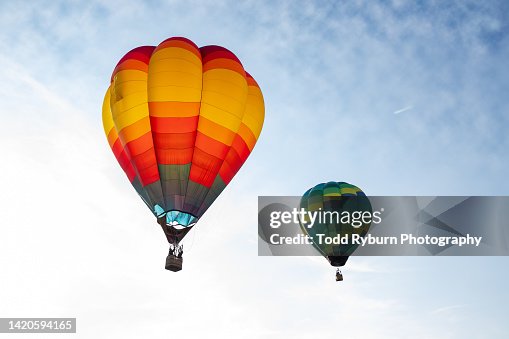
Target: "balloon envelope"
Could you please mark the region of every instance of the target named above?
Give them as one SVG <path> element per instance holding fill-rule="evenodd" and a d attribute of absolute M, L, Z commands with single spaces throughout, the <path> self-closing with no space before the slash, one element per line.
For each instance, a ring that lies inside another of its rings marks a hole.
<path fill-rule="evenodd" d="M 166 40 L 157 46 L 144 46 L 133 49 L 121 58 L 114 70 L 104 98 L 102 114 L 104 129 L 113 153 L 136 191 L 160 222 L 173 229 L 179 234 L 175 240 L 180 241 L 187 231 L 178 232 L 194 225 L 233 178 L 253 149 L 260 134 L 264 118 L 264 104 L 261 90 L 252 76 L 246 72 L 238 58 L 231 51 L 219 46 L 207 46 L 199 48 L 187 38 L 175 37 Z"/>
<path fill-rule="evenodd" d="M 310 228 L 311 219 L 307 218 L 299 220 L 302 231 L 313 239 L 313 246 L 329 261 L 332 266 L 343 266 L 349 257 L 359 245 L 351 241 L 353 233 L 363 237 L 367 234 L 372 221 L 366 223 L 359 219 L 359 213 L 367 212 L 372 213 L 372 208 L 368 198 L 358 187 L 344 182 L 329 182 L 319 184 L 307 191 L 300 200 L 300 208 L 313 213 L 321 213 L 320 220 L 318 216 Z M 338 236 L 343 237 L 348 237 L 348 241 L 340 244 L 330 243 L 326 243 L 323 239 L 328 238 L 332 239 Z"/>

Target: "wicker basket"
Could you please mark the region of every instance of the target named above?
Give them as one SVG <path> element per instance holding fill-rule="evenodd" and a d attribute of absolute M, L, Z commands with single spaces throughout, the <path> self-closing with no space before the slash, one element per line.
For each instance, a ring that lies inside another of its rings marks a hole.
<path fill-rule="evenodd" d="M 182 269 L 183 259 L 182 257 L 179 257 L 169 254 L 166 259 L 166 263 L 165 268 L 168 270 L 175 272 L 179 271 Z"/>

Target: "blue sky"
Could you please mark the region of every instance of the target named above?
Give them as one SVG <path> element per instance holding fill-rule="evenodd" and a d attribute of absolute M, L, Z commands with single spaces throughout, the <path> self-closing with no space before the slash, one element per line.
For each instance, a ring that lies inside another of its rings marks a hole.
<path fill-rule="evenodd" d="M 506 2 L 450 1 L 446 2 L 374 1 L 331 2 L 319 1 L 176 1 L 158 2 L 113 1 L 31 2 L 3 1 L 0 5 L 0 140 L 2 144 L 0 234 L 0 265 L 5 268 L 0 284 L 0 316 L 77 316 L 80 337 L 164 337 L 170 332 L 191 337 L 232 335 L 257 338 L 322 336 L 328 338 L 420 337 L 424 338 L 505 337 L 509 329 L 504 314 L 509 297 L 505 289 L 507 257 L 351 258 L 344 285 L 333 282 L 333 270 L 320 258 L 257 257 L 257 195 L 299 195 L 320 181 L 349 181 L 373 195 L 508 195 L 509 102 L 506 91 L 509 86 L 509 8 Z M 109 150 L 102 131 L 100 108 L 113 66 L 125 52 L 139 45 L 154 45 L 171 36 L 186 36 L 201 46 L 215 43 L 233 51 L 261 86 L 266 102 L 266 120 L 259 142 L 247 163 L 190 235 L 183 272 L 172 275 L 161 268 L 167 251 L 164 238 L 152 217 L 129 186 Z"/>

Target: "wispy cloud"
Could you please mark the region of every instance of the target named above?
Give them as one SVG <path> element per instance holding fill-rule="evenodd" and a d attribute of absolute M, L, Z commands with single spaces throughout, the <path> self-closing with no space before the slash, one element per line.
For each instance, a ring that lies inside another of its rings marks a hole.
<path fill-rule="evenodd" d="M 0 76 L 4 81 L 8 81 L 10 87 L 4 86 L 0 89 L 4 90 L 11 91 L 3 94 L 7 96 L 14 94 L 12 88 L 14 84 L 19 84 L 20 86 L 24 86 L 24 98 L 35 99 L 34 94 L 37 99 L 41 99 L 50 108 L 56 109 L 57 112 L 64 112 L 72 114 L 78 114 L 85 115 L 85 112 L 78 110 L 76 106 L 72 105 L 61 93 L 57 93 L 51 89 L 44 83 L 35 79 L 26 65 L 21 64 L 4 55 L 0 55 L 0 62 L 4 67 L 1 72 Z M 27 93 L 33 93 L 29 97 Z"/>
<path fill-rule="evenodd" d="M 406 106 L 406 107 L 399 109 L 393 112 L 393 114 L 399 114 L 413 109 L 413 106 Z"/>
<path fill-rule="evenodd" d="M 434 315 L 448 313 L 453 312 L 459 309 L 462 309 L 468 306 L 464 304 L 459 304 L 461 305 L 453 305 L 441 307 L 438 308 L 433 310 L 433 311 L 430 313 Z"/>

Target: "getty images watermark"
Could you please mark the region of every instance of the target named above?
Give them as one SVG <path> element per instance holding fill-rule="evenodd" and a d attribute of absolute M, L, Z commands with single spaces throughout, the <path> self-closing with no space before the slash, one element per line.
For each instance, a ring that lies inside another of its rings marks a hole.
<path fill-rule="evenodd" d="M 427 234 L 419 237 L 409 233 L 402 233 L 399 237 L 393 236 L 374 236 L 370 234 L 363 236 L 355 233 L 351 234 L 338 234 L 334 236 L 328 236 L 323 233 L 318 233 L 314 238 L 306 234 L 298 234 L 292 237 L 288 236 L 282 236 L 277 233 L 272 233 L 269 238 L 270 243 L 274 245 L 285 244 L 333 244 L 337 245 L 342 244 L 352 244 L 361 246 L 378 244 L 379 245 L 395 245 L 399 244 L 422 245 L 435 245 L 442 246 L 455 245 L 459 246 L 470 245 L 479 246 L 483 236 L 471 236 L 469 233 L 464 236 L 431 236 Z M 326 224 L 347 224 L 354 228 L 359 228 L 365 224 L 376 225 L 382 223 L 383 207 L 378 211 L 327 211 L 320 209 L 316 211 L 309 211 L 303 208 L 294 208 L 290 211 L 279 211 L 275 210 L 270 213 L 270 227 L 274 229 L 293 223 L 301 225 L 309 229 L 313 227 L 315 223 Z"/>
<path fill-rule="evenodd" d="M 300 206 L 300 197 L 274 197 L 260 196 L 259 200 L 258 227 L 259 241 L 259 255 L 321 255 L 311 245 L 353 245 L 358 246 L 353 255 L 393 256 L 410 255 L 441 255 L 464 256 L 509 255 L 509 232 L 505 231 L 508 226 L 509 214 L 509 197 L 457 197 L 453 196 L 435 197 L 369 197 L 370 208 L 330 208 L 309 210 Z"/>

